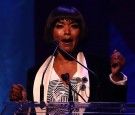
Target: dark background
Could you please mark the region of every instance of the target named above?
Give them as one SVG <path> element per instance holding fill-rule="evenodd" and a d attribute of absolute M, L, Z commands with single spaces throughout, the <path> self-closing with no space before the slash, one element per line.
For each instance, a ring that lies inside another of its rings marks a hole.
<path fill-rule="evenodd" d="M 104 2 L 105 1 L 89 0 L 85 0 L 84 2 L 77 0 L 61 0 L 53 1 L 53 2 L 50 0 L 46 1 L 42 0 L 43 1 L 39 0 L 41 1 L 37 1 L 36 6 L 36 31 L 36 47 L 38 51 L 36 51 L 36 62 L 39 62 L 44 56 L 43 49 L 45 49 L 48 47 L 44 43 L 43 37 L 44 35 L 44 25 L 49 14 L 54 8 L 60 5 L 67 5 L 76 7 L 83 15 L 85 19 L 87 28 L 87 42 L 83 45 L 87 47 L 82 47 L 85 51 L 90 52 L 94 52 L 92 53 L 98 52 L 97 55 L 102 55 L 103 51 L 104 52 L 104 56 L 107 56 L 109 51 L 108 46 L 109 48 L 109 20 L 110 16 L 109 11 L 110 9 L 108 8 L 110 4 L 109 3 L 107 0 Z M 47 5 L 50 4 L 52 5 Z"/>
<path fill-rule="evenodd" d="M 85 19 L 87 26 L 88 31 L 87 34 L 87 41 L 82 47 L 84 51 L 92 54 L 97 55 L 106 59 L 109 59 L 114 49 L 116 49 L 124 55 L 126 59 L 126 64 L 122 71 L 128 76 L 128 82 L 129 82 L 127 98 L 128 102 L 135 102 L 135 91 L 134 93 L 135 85 L 135 69 L 134 71 L 135 65 L 135 44 L 134 46 L 135 40 L 135 4 L 134 0 L 73 0 L 18 0 L 14 0 L 10 1 L 6 0 L 0 1 L 0 54 L 1 52 L 0 59 L 0 94 L 1 94 L 0 98 L 1 108 L 4 101 L 9 101 L 8 95 L 12 84 L 14 83 L 18 83 L 26 85 L 26 77 L 28 68 L 29 68 L 35 64 L 43 62 L 48 55 L 52 51 L 48 45 L 44 40 L 44 27 L 46 19 L 51 11 L 56 7 L 60 5 L 68 5 L 76 7 L 83 15 Z"/>

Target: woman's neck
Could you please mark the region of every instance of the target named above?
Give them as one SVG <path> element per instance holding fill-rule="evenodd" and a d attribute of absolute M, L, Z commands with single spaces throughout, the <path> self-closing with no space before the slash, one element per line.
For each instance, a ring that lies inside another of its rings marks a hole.
<path fill-rule="evenodd" d="M 73 76 L 76 72 L 77 70 L 77 64 L 75 60 L 73 59 L 71 59 L 67 58 L 60 53 L 57 53 L 56 57 L 55 55 L 54 65 L 55 66 L 53 66 L 55 71 L 60 78 L 61 80 L 61 75 L 65 73 L 69 73 L 70 77 L 71 80 Z"/>
<path fill-rule="evenodd" d="M 58 60 L 63 62 L 67 62 L 71 61 L 71 62 L 75 60 L 71 57 L 65 54 L 58 52 L 55 59 L 55 60 L 59 61 Z M 72 55 L 75 59 L 77 57 L 76 53 L 71 53 L 73 54 L 69 54 Z"/>

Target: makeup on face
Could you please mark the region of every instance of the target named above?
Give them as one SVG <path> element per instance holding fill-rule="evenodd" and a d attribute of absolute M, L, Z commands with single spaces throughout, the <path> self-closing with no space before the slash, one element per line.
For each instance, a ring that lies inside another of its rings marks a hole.
<path fill-rule="evenodd" d="M 54 40 L 58 40 L 59 42 L 60 47 L 64 50 L 70 53 L 71 52 L 73 52 L 75 48 L 78 43 L 78 38 L 80 34 L 80 29 L 78 23 L 73 20 L 69 19 L 61 19 L 63 20 L 58 20 L 60 21 L 56 22 L 53 32 L 53 34 Z"/>

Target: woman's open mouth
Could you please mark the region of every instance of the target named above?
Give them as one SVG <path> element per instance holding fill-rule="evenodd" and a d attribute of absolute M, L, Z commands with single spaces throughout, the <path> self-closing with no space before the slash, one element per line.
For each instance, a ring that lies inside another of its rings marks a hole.
<path fill-rule="evenodd" d="M 65 44 L 69 44 L 73 42 L 73 39 L 62 39 L 61 41 Z"/>

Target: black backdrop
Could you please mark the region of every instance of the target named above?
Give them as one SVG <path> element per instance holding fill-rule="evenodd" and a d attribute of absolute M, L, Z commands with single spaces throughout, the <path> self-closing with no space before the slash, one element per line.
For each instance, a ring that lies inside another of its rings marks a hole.
<path fill-rule="evenodd" d="M 110 54 L 112 53 L 114 49 L 118 49 L 126 58 L 127 62 L 123 71 L 128 77 L 129 81 L 128 94 L 128 101 L 135 101 L 135 93 L 131 90 L 134 90 L 135 86 L 134 83 L 135 79 L 133 77 L 135 73 L 134 69 L 135 67 L 135 63 L 134 59 L 135 55 L 135 44 L 134 46 L 135 40 L 135 9 L 135 5 L 134 0 L 129 0 L 127 3 L 127 0 L 36 0 L 35 7 L 35 28 L 36 42 L 35 47 L 36 45 L 35 55 L 36 59 L 36 63 L 42 63 L 50 51 L 48 45 L 44 42 L 43 38 L 44 34 L 44 27 L 46 19 L 48 16 L 51 10 L 60 5 L 68 5 L 73 6 L 80 10 L 84 17 L 86 22 L 88 31 L 87 36 L 88 40 L 84 45 L 83 50 L 84 48 L 84 51 L 93 53 L 93 54 L 101 56 L 107 59 L 109 59 Z"/>
<path fill-rule="evenodd" d="M 86 22 L 88 32 L 87 35 L 87 42 L 85 43 L 85 47 L 82 47 L 85 51 L 93 53 L 98 52 L 95 54 L 99 55 L 103 53 L 104 53 L 105 58 L 107 56 L 109 51 L 108 50 L 109 39 L 108 32 L 109 29 L 108 24 L 109 15 L 108 8 L 108 4 L 107 0 L 104 2 L 93 0 L 83 0 L 85 1 L 77 0 L 55 0 L 57 1 L 51 0 L 37 0 L 36 7 L 36 26 L 35 30 L 36 36 L 36 62 L 38 63 L 42 60 L 43 60 L 46 55 L 48 54 L 49 50 L 47 45 L 44 41 L 44 27 L 46 19 L 49 14 L 51 10 L 60 5 L 68 5 L 73 6 L 80 10 L 84 17 Z"/>
<path fill-rule="evenodd" d="M 44 61 L 48 54 L 52 52 L 48 44 L 44 42 L 43 38 L 44 32 L 44 28 L 45 22 L 51 10 L 60 5 L 67 5 L 74 6 L 81 11 L 86 21 L 88 31 L 87 35 L 88 41 L 83 45 L 82 49 L 88 52 L 108 59 L 115 48 L 122 53 L 126 58 L 126 64 L 122 71 L 128 76 L 128 89 L 127 100 L 130 101 L 135 102 L 135 91 L 134 93 L 135 85 L 135 44 L 134 46 L 135 40 L 135 1 L 133 0 L 72 0 L 15 0 L 11 1 L 1 0 L 0 3 L 0 54 L 1 52 L 0 59 L 0 94 L 1 92 L 0 101 L 0 109 L 1 109 L 3 101 L 9 101 L 9 92 L 12 84 L 16 84 L 20 83 L 21 84 L 26 85 L 27 71 L 34 63 L 40 63 Z"/>

